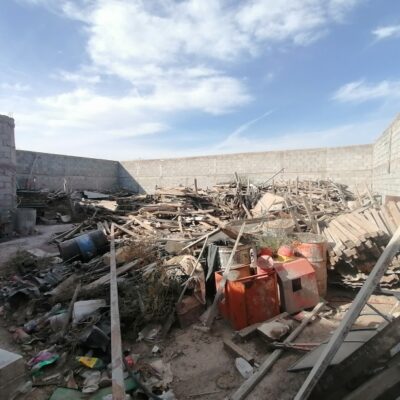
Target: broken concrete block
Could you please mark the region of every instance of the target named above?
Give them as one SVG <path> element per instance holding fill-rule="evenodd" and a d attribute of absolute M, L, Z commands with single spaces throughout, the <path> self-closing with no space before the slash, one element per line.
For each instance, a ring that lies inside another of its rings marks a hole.
<path fill-rule="evenodd" d="M 21 355 L 4 350 L 0 348 L 0 388 L 1 398 L 8 399 L 25 381 L 25 361 Z"/>

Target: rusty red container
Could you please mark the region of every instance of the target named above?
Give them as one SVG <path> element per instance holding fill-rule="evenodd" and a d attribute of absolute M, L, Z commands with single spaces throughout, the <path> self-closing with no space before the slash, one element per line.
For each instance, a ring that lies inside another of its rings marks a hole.
<path fill-rule="evenodd" d="M 307 233 L 295 235 L 300 242 L 295 245 L 297 254 L 307 259 L 315 270 L 319 294 L 321 297 L 325 297 L 327 292 L 327 244 L 325 238 L 319 235 Z"/>
<path fill-rule="evenodd" d="M 231 323 L 234 329 L 239 330 L 255 323 L 262 322 L 279 314 L 279 303 L 276 271 L 272 269 L 263 275 L 256 275 L 250 276 L 233 281 L 227 281 L 225 288 L 224 297 L 219 305 L 219 309 L 222 316 Z M 222 278 L 222 272 L 216 272 L 215 277 L 217 288 Z"/>

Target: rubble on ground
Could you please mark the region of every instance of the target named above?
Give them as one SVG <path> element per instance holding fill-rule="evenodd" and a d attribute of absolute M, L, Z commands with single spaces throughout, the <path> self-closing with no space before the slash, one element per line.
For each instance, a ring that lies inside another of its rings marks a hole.
<path fill-rule="evenodd" d="M 39 249 L 28 252 L 19 252 L 8 263 L 0 283 L 1 313 L 9 330 L 27 362 L 33 387 L 51 386 L 57 388 L 52 395 L 53 400 L 67 396 L 110 394 L 113 366 L 111 352 L 113 337 L 111 323 L 110 284 L 115 277 L 119 301 L 118 312 L 123 340 L 149 344 L 149 350 L 137 355 L 128 348 L 123 349 L 125 390 L 141 392 L 144 397 L 173 399 L 173 370 L 162 354 L 162 348 L 172 326 L 191 327 L 205 335 L 211 334 L 217 312 L 235 329 L 234 341 L 224 338 L 224 348 L 234 356 L 236 367 L 249 386 L 237 389 L 231 399 L 243 399 L 267 372 L 283 351 L 314 351 L 320 343 L 295 343 L 296 336 L 311 322 L 323 316 L 328 319 L 333 311 L 319 300 L 326 295 L 327 267 L 330 271 L 330 283 L 353 289 L 362 287 L 400 224 L 400 202 L 391 201 L 384 205 L 367 187 L 362 193 L 353 193 L 345 186 L 330 180 L 275 180 L 256 185 L 235 175 L 233 182 L 202 189 L 195 187 L 157 188 L 153 195 L 140 195 L 127 192 L 105 193 L 94 191 L 72 192 L 20 192 L 21 205 L 39 209 L 39 222 L 76 223 L 72 228 L 54 235 L 50 241 L 60 250 L 56 254 L 44 253 Z M 241 347 L 241 341 L 254 335 L 261 338 L 273 352 L 261 366 L 254 364 L 254 357 Z M 398 255 L 391 260 L 380 281 L 380 288 L 393 288 L 399 285 L 400 259 Z M 304 243 L 311 248 L 309 255 L 301 250 Z M 116 266 L 114 278 L 112 267 Z"/>

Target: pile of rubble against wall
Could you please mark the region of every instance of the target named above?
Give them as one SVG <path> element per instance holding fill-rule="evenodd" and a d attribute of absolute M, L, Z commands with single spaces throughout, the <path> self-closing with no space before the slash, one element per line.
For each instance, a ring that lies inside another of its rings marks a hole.
<path fill-rule="evenodd" d="M 367 185 L 362 192 L 352 193 L 346 186 L 330 181 L 277 181 L 273 183 L 256 186 L 247 182 L 242 184 L 238 177 L 234 183 L 218 185 L 206 190 L 180 187 L 168 189 L 157 189 L 154 195 L 137 195 L 118 197 L 111 195 L 106 200 L 80 199 L 75 203 L 95 216 L 78 227 L 78 233 L 87 229 L 101 229 L 106 234 L 110 235 L 110 220 L 116 224 L 117 234 L 128 237 L 133 240 L 145 238 L 159 241 L 168 240 L 169 246 L 176 242 L 174 247 L 185 248 L 197 239 L 216 229 L 228 230 L 230 222 L 235 221 L 236 227 L 241 220 L 261 218 L 260 223 L 256 225 L 257 233 L 279 231 L 283 229 L 288 232 L 310 232 L 323 235 L 328 243 L 329 267 L 337 272 L 336 283 L 356 287 L 360 287 L 400 222 L 400 202 L 389 201 L 385 206 L 380 203 L 380 197 L 372 194 Z M 400 259 L 395 257 L 381 282 L 383 286 L 395 286 L 399 281 Z M 67 233 L 67 239 L 72 235 Z"/>
<path fill-rule="evenodd" d="M 388 217 L 399 224 L 396 202 L 383 207 L 378 204 L 378 198 L 367 191 L 354 195 L 345 186 L 329 181 L 312 181 L 276 182 L 257 186 L 236 178 L 234 182 L 207 189 L 185 188 L 157 189 L 154 195 L 138 195 L 86 192 L 68 195 L 71 204 L 70 217 L 82 219 L 72 229 L 54 236 L 52 242 L 58 245 L 61 257 L 44 258 L 24 253 L 17 255 L 10 264 L 12 271 L 1 283 L 3 312 L 14 337 L 28 359 L 34 385 L 51 383 L 63 388 L 93 393 L 110 384 L 111 359 L 110 294 L 110 265 L 114 256 L 108 250 L 109 239 L 114 241 L 117 248 L 115 256 L 120 302 L 119 311 L 123 336 L 135 339 L 153 341 L 165 338 L 175 317 L 183 327 L 198 321 L 208 300 L 214 302 L 203 321 L 206 329 L 211 328 L 222 283 L 213 283 L 213 291 L 208 285 L 210 277 L 217 279 L 218 270 L 224 267 L 228 272 L 236 257 L 234 245 L 250 246 L 258 251 L 267 246 L 272 252 L 264 258 L 267 263 L 279 256 L 280 265 L 287 255 L 279 251 L 295 246 L 298 239 L 292 234 L 305 232 L 324 235 L 328 242 L 331 265 L 339 274 L 341 283 L 351 284 L 364 280 L 370 269 L 363 264 L 375 263 L 393 232 Z M 124 386 L 156 393 L 160 396 L 172 396 L 169 366 L 153 358 L 157 353 L 156 345 L 152 359 L 138 360 L 136 355 L 126 354 L 125 360 L 140 376 L 140 381 L 133 376 Z M 313 297 L 296 310 L 284 309 L 285 315 L 279 315 L 279 306 L 285 307 L 278 297 L 276 270 L 261 278 L 273 282 L 267 297 L 275 306 L 258 304 L 261 309 L 275 310 L 269 318 L 263 317 L 256 321 L 248 319 L 243 323 L 257 330 L 260 322 L 270 319 L 283 333 L 273 338 L 278 340 L 293 329 L 292 323 L 282 322 L 289 314 L 295 314 L 305 308 L 317 307 L 314 314 L 299 316 L 309 322 L 320 310 L 317 285 L 313 286 Z M 222 241 L 234 254 L 225 265 L 212 261 L 210 244 Z M 220 312 L 245 337 L 241 324 L 232 313 L 220 308 Z M 372 219 L 377 213 L 387 230 L 376 229 Z M 385 275 L 380 283 L 391 285 L 398 281 Z M 397 259 L 392 262 L 389 274 L 397 276 Z M 250 260 L 254 279 L 258 260 Z M 224 288 L 233 275 L 225 278 L 225 273 L 221 275 Z M 309 263 L 303 276 L 310 276 Z M 350 273 L 343 269 L 343 264 L 352 269 Z M 368 260 L 361 259 L 368 249 Z M 275 331 L 275 326 L 262 329 Z M 295 254 L 289 254 L 289 264 Z M 304 330 L 307 323 L 298 325 Z M 349 280 L 349 274 L 358 276 Z"/>

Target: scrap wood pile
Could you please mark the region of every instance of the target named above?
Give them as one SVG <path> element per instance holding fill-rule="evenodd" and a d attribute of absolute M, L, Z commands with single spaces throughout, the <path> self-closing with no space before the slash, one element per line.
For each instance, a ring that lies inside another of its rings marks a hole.
<path fill-rule="evenodd" d="M 261 217 L 267 217 L 271 220 L 284 218 L 296 220 L 300 230 L 306 231 L 312 228 L 311 214 L 316 221 L 321 221 L 348 209 L 347 201 L 356 199 L 344 186 L 330 181 L 310 181 L 278 182 L 268 185 L 243 184 L 238 178 L 236 182 L 221 184 L 205 189 L 194 189 L 185 187 L 167 188 L 158 188 L 153 195 L 110 196 L 106 199 L 83 198 L 76 201 L 76 205 L 90 215 L 90 228 L 103 228 L 109 234 L 110 220 L 125 228 L 125 233 L 134 235 L 163 236 L 170 233 L 175 234 L 181 238 L 191 239 L 233 220 Z"/>
<path fill-rule="evenodd" d="M 351 286 L 360 287 L 373 267 L 400 223 L 400 202 L 389 201 L 386 205 L 376 205 L 364 207 L 359 210 L 343 214 L 329 221 L 323 229 L 323 233 L 327 239 L 329 246 L 330 263 L 341 276 L 343 283 Z M 396 256 L 392 261 L 381 281 L 381 287 L 390 287 L 395 285 L 399 282 L 400 264 L 400 257 Z"/>
<path fill-rule="evenodd" d="M 153 195 L 131 195 L 127 193 L 108 194 L 102 195 L 89 191 L 89 195 L 75 197 L 75 204 L 89 217 L 75 228 L 55 239 L 58 243 L 92 229 L 99 229 L 109 236 L 111 223 L 115 223 L 117 239 L 128 241 L 153 240 L 162 243 L 161 249 L 167 240 L 176 242 L 175 248 L 186 248 L 198 240 L 197 249 L 201 246 L 201 238 L 217 229 L 229 226 L 240 220 L 261 219 L 261 223 L 251 230 L 253 234 L 282 231 L 288 233 L 293 231 L 318 233 L 324 235 L 329 245 L 329 263 L 339 274 L 339 282 L 353 286 L 361 285 L 366 276 L 388 242 L 400 218 L 396 203 L 390 203 L 386 206 L 379 206 L 379 198 L 373 195 L 367 185 L 362 193 L 356 186 L 356 193 L 351 192 L 346 185 L 327 180 L 276 180 L 257 185 L 235 175 L 233 181 L 204 189 L 186 187 L 158 188 Z M 399 280 L 397 276 L 398 263 L 396 258 L 382 281 L 383 286 L 394 286 Z"/>

